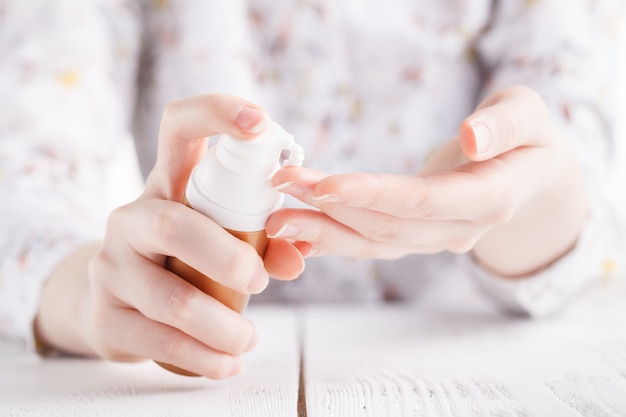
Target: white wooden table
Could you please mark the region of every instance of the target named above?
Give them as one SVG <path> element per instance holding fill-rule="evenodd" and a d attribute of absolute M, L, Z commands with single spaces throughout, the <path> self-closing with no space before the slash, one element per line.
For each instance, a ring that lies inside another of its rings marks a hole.
<path fill-rule="evenodd" d="M 247 314 L 257 322 L 260 341 L 257 349 L 245 357 L 245 372 L 236 378 L 222 381 L 183 377 L 168 373 L 152 363 L 120 364 L 75 359 L 41 360 L 10 344 L 0 344 L 0 416 L 273 416 L 481 416 L 626 416 L 626 282 L 612 281 L 594 290 L 557 318 L 538 321 L 509 318 L 478 309 L 418 307 L 405 305 L 379 306 L 312 306 L 298 309 L 273 306 L 253 306 Z"/>

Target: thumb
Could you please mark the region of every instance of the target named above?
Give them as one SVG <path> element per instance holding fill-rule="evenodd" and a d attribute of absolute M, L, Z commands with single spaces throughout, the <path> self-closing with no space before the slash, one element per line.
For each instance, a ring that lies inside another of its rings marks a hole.
<path fill-rule="evenodd" d="M 459 133 L 460 145 L 464 153 L 470 160 L 479 161 L 486 160 L 522 146 L 545 146 L 553 128 L 548 108 L 543 99 L 534 91 L 526 87 L 516 86 L 501 91 L 487 98 L 478 106 L 477 110 L 463 121 Z"/>

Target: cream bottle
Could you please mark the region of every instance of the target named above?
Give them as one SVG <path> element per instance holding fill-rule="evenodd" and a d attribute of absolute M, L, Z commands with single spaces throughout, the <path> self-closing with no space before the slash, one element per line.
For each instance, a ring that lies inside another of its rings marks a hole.
<path fill-rule="evenodd" d="M 281 156 L 286 150 L 287 154 L 282 166 L 301 166 L 304 157 L 302 148 L 294 142 L 294 137 L 274 122 L 270 122 L 263 132 L 253 140 L 239 140 L 223 133 L 192 171 L 186 190 L 186 205 L 209 217 L 236 237 L 251 244 L 260 256 L 264 255 L 268 242 L 265 230 L 265 224 L 269 216 L 283 205 L 283 194 L 273 189 L 271 185 L 272 176 L 281 166 Z M 245 310 L 249 297 L 212 280 L 176 258 L 168 258 L 166 268 L 232 309 L 241 313 Z M 182 375 L 193 376 L 198 374 L 167 364 L 157 362 L 161 367 Z"/>

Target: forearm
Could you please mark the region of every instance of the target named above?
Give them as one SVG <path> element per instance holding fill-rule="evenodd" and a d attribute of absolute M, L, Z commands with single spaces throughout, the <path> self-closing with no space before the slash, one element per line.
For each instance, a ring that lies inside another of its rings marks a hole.
<path fill-rule="evenodd" d="M 34 330 L 39 342 L 46 346 L 69 353 L 83 355 L 95 355 L 94 351 L 87 342 L 86 335 L 88 331 L 87 320 L 91 298 L 88 275 L 88 263 L 99 248 L 99 243 L 91 243 L 81 247 L 64 259 L 62 263 L 52 272 L 43 289 L 39 308 L 34 325 Z"/>

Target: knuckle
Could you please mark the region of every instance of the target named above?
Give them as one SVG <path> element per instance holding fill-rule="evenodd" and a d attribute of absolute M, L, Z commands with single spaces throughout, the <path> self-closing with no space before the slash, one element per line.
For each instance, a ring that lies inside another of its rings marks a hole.
<path fill-rule="evenodd" d="M 383 241 L 393 241 L 398 236 L 398 232 L 396 226 L 396 222 L 394 218 L 390 216 L 381 214 L 378 219 L 363 231 L 362 235 L 367 238 L 372 240 Z"/>
<path fill-rule="evenodd" d="M 181 223 L 180 218 L 182 210 L 185 206 L 178 204 L 158 204 L 149 211 L 149 227 L 154 231 L 154 235 L 157 240 L 163 242 L 170 242 L 176 238 L 180 232 L 181 228 Z"/>
<path fill-rule="evenodd" d="M 182 357 L 186 357 L 185 353 L 188 341 L 186 336 L 182 333 L 176 332 L 169 337 L 167 341 L 163 346 L 163 354 L 171 363 Z"/>
<path fill-rule="evenodd" d="M 162 116 L 162 119 L 165 120 L 170 118 L 174 115 L 178 113 L 183 102 L 184 102 L 183 99 L 177 99 L 170 101 L 164 108 Z"/>
<path fill-rule="evenodd" d="M 111 211 L 107 219 L 107 230 L 111 230 L 116 228 L 114 227 L 121 222 L 122 216 L 123 211 L 125 211 L 124 207 L 118 207 Z"/>
<path fill-rule="evenodd" d="M 113 344 L 110 335 L 114 325 L 111 321 L 109 311 L 102 303 L 94 303 L 90 315 L 91 332 L 90 337 L 90 345 L 98 356 L 106 360 L 118 362 L 127 361 L 129 357 L 118 350 Z"/>
<path fill-rule="evenodd" d="M 167 296 L 165 303 L 165 310 L 171 319 L 176 323 L 186 322 L 193 319 L 198 309 L 196 308 L 197 302 L 198 290 L 194 287 L 187 284 L 181 283 L 175 286 Z"/>
<path fill-rule="evenodd" d="M 241 286 L 245 288 L 255 272 L 256 272 L 255 268 L 257 264 L 256 258 L 259 256 L 251 245 L 241 242 L 236 249 L 232 251 L 227 259 L 226 270 L 226 278 L 230 282 L 241 284 Z"/>
<path fill-rule="evenodd" d="M 437 213 L 436 209 L 437 205 L 431 196 L 423 196 L 416 199 L 416 202 L 412 206 L 412 210 L 409 215 L 420 218 L 431 218 Z"/>
<path fill-rule="evenodd" d="M 100 348 L 96 350 L 97 355 L 105 360 L 115 362 L 131 362 L 137 359 L 135 356 L 122 352 L 108 344 L 101 343 Z"/>
<path fill-rule="evenodd" d="M 119 356 L 116 350 L 113 349 L 109 346 L 102 340 L 95 340 L 94 349 L 97 355 L 101 358 L 108 361 L 112 361 L 116 362 Z"/>
<path fill-rule="evenodd" d="M 418 217 L 427 218 L 431 217 L 437 213 L 437 203 L 430 189 L 429 179 L 425 177 L 421 179 L 421 187 L 415 187 L 414 191 L 410 192 L 406 194 L 407 204 L 408 210 L 404 213 L 404 217 L 410 218 L 414 218 Z"/>
<path fill-rule="evenodd" d="M 246 352 L 247 349 L 255 336 L 255 327 L 252 321 L 248 319 L 243 319 L 240 324 L 233 333 L 233 339 L 230 344 L 230 348 L 226 352 L 235 355 L 240 355 Z"/>
<path fill-rule="evenodd" d="M 113 238 L 119 235 L 119 231 L 123 230 L 124 224 L 128 214 L 128 210 L 129 210 L 127 206 L 121 206 L 111 211 L 107 218 L 106 225 L 106 238 Z"/>
<path fill-rule="evenodd" d="M 205 374 L 208 378 L 215 380 L 224 379 L 230 376 L 233 366 L 233 358 L 226 354 L 218 354 L 215 358 L 210 365 Z"/>
<path fill-rule="evenodd" d="M 373 190 L 379 190 L 381 187 L 381 182 L 379 176 L 372 174 L 363 177 L 363 181 L 367 188 Z M 381 199 L 381 194 L 378 192 L 367 193 L 363 202 L 363 206 L 367 207 L 371 207 L 379 204 Z"/>
<path fill-rule="evenodd" d="M 104 244 L 91 259 L 87 262 L 87 277 L 90 287 L 94 291 L 98 291 L 109 286 L 110 280 L 107 278 L 112 275 L 115 276 L 116 264 L 115 266 L 114 256 L 108 248 Z"/>
<path fill-rule="evenodd" d="M 205 94 L 201 96 L 196 96 L 196 99 L 200 100 L 195 102 L 199 103 L 199 106 L 202 115 L 207 115 L 214 114 L 219 107 L 221 103 L 228 99 L 228 96 L 224 94 L 213 93 L 211 94 Z M 233 113 L 232 118 L 233 123 L 236 116 Z"/>

